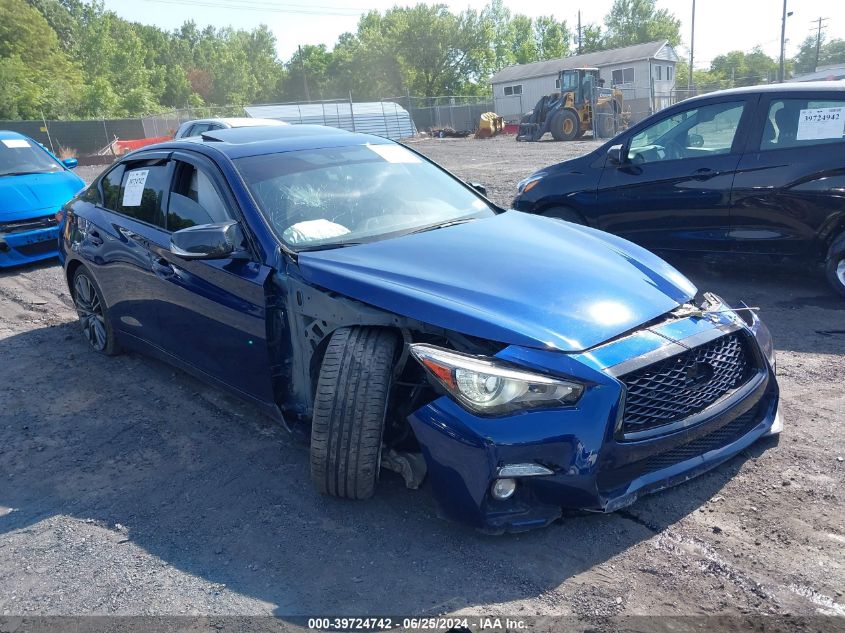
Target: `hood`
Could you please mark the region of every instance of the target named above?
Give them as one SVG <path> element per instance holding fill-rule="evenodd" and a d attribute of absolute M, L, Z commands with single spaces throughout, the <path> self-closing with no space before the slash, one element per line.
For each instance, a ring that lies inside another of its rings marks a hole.
<path fill-rule="evenodd" d="M 85 185 L 84 181 L 69 171 L 62 170 L 58 172 L 38 174 L 29 174 L 17 176 L 6 176 L 0 177 L 0 221 L 17 219 L 33 211 L 39 211 L 43 210 L 45 214 L 57 210 L 76 195 Z"/>
<path fill-rule="evenodd" d="M 616 236 L 556 220 L 510 211 L 503 214 L 450 227 L 347 248 L 301 253 L 297 261 L 305 281 L 401 315 L 476 337 L 512 344 L 565 351 L 583 351 L 672 310 L 692 297 L 697 290 L 683 275 L 654 255 Z"/>

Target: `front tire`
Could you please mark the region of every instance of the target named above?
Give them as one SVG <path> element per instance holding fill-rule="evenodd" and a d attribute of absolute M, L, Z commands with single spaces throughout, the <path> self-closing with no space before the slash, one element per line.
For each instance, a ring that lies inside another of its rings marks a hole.
<path fill-rule="evenodd" d="M 72 288 L 74 305 L 77 311 L 82 331 L 91 349 L 99 353 L 109 356 L 117 354 L 120 350 L 115 338 L 108 311 L 100 289 L 90 272 L 85 267 L 81 266 L 73 274 Z"/>
<path fill-rule="evenodd" d="M 825 264 L 826 275 L 829 283 L 834 290 L 840 295 L 845 296 L 845 233 L 834 242 L 829 251 Z"/>
<path fill-rule="evenodd" d="M 563 109 L 555 114 L 550 126 L 550 130 L 554 139 L 558 141 L 570 141 L 576 139 L 580 132 L 580 122 L 576 113 L 568 109 Z"/>
<path fill-rule="evenodd" d="M 384 425 L 393 377 L 395 355 L 399 341 L 394 331 L 378 328 L 341 328 L 333 333 L 322 362 L 317 387 L 312 422 L 310 460 L 312 480 L 317 491 L 322 494 L 351 499 L 365 499 L 373 495 L 378 478 Z"/>

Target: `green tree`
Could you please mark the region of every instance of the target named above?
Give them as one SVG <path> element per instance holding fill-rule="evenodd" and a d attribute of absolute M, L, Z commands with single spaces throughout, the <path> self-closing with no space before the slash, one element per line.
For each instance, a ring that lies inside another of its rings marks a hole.
<path fill-rule="evenodd" d="M 566 57 L 570 52 L 570 43 L 572 36 L 565 21 L 558 22 L 553 16 L 539 16 L 534 21 L 534 30 L 539 59 L 544 60 Z"/>
<path fill-rule="evenodd" d="M 303 101 L 307 99 L 319 100 L 343 97 L 337 93 L 331 83 L 331 69 L 334 56 L 328 51 L 326 45 L 305 45 L 290 58 L 286 65 L 287 72 L 282 85 L 286 100 Z M 307 81 L 308 87 L 308 93 L 306 94 L 305 85 Z"/>
<path fill-rule="evenodd" d="M 671 45 L 677 45 L 681 42 L 680 31 L 680 21 L 666 9 L 656 9 L 656 0 L 614 0 L 613 6 L 605 19 L 606 34 L 604 44 L 605 48 L 615 48 L 664 39 L 668 40 Z"/>
<path fill-rule="evenodd" d="M 764 53 L 760 47 L 755 47 L 749 54 L 742 51 L 734 51 L 715 57 L 711 63 L 710 73 L 720 81 L 721 87 L 746 86 L 769 83 L 777 77 L 779 66 L 778 62 Z"/>
<path fill-rule="evenodd" d="M 531 18 L 523 15 L 515 15 L 509 23 L 509 40 L 511 48 L 511 56 L 513 63 L 520 64 L 530 63 L 539 60 L 539 53 L 537 43 Z"/>
<path fill-rule="evenodd" d="M 607 49 L 601 25 L 593 24 L 582 25 L 581 44 L 581 53 L 584 54 Z"/>
<path fill-rule="evenodd" d="M 817 67 L 834 64 L 845 64 L 845 40 L 837 39 L 826 41 L 823 34 L 818 53 L 818 64 L 816 64 L 817 35 L 809 35 L 802 43 L 793 61 L 795 74 L 804 74 L 814 72 Z"/>
<path fill-rule="evenodd" d="M 0 0 L 0 83 L 2 95 L 0 99 L 0 118 L 30 118 L 71 116 L 76 107 L 82 79 L 80 70 L 61 47 L 55 32 L 40 12 L 22 0 Z"/>

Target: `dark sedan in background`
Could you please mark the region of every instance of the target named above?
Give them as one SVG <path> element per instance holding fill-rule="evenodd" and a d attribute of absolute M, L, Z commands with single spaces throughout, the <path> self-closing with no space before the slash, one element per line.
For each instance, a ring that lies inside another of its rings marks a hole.
<path fill-rule="evenodd" d="M 612 232 L 652 250 L 782 256 L 791 262 L 798 260 L 822 262 L 832 288 L 845 296 L 845 82 L 814 82 L 739 88 L 712 93 L 681 102 L 646 119 L 589 154 L 545 168 L 522 181 L 513 208 L 567 220 Z"/>

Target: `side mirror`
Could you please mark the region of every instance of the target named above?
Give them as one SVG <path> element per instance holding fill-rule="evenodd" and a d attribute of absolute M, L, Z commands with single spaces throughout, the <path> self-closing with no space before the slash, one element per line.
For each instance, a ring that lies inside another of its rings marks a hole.
<path fill-rule="evenodd" d="M 69 169 L 75 169 L 78 165 L 78 158 L 66 158 L 61 161 L 64 166 Z"/>
<path fill-rule="evenodd" d="M 468 183 L 471 187 L 477 191 L 482 195 L 486 197 L 488 193 L 485 185 L 478 183 L 474 183 L 470 182 L 472 183 Z"/>
<path fill-rule="evenodd" d="M 237 257 L 244 253 L 243 247 L 244 237 L 238 222 L 229 220 L 225 222 L 192 226 L 175 232 L 171 236 L 170 249 L 173 254 L 188 259 L 220 259 Z"/>
<path fill-rule="evenodd" d="M 608 160 L 611 164 L 616 165 L 620 165 L 624 162 L 623 151 L 623 144 L 618 144 L 612 146 L 608 148 L 607 153 Z"/>

